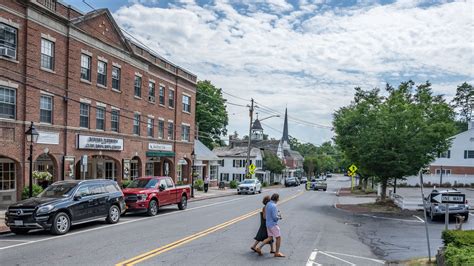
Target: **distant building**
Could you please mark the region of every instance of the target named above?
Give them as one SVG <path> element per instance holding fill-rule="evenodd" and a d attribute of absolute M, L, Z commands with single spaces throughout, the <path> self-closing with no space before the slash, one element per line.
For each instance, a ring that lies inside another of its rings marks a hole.
<path fill-rule="evenodd" d="M 243 181 L 245 179 L 247 151 L 247 147 L 235 147 L 227 146 L 225 147 L 218 147 L 213 150 L 214 154 L 220 159 L 219 176 L 219 181 L 228 182 L 235 180 L 239 182 Z M 251 164 L 255 164 L 256 168 L 255 174 L 251 178 L 257 178 L 263 182 L 269 182 L 269 172 L 263 170 L 263 151 L 258 148 L 251 148 L 250 155 L 250 160 Z"/>
<path fill-rule="evenodd" d="M 210 181 L 210 185 L 213 186 L 217 185 L 218 176 L 219 170 L 220 158 L 218 157 L 200 141 L 196 138 L 194 141 L 194 150 L 193 171 L 198 174 L 197 179 L 204 179 L 209 177 Z"/>

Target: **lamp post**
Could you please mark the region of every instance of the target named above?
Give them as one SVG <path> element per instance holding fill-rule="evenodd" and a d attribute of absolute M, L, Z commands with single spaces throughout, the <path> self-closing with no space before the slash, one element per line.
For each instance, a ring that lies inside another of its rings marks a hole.
<path fill-rule="evenodd" d="M 196 156 L 194 150 L 193 150 L 191 154 L 192 161 L 191 174 L 191 198 L 194 198 L 194 168 L 195 167 L 194 164 Z"/>
<path fill-rule="evenodd" d="M 30 143 L 30 154 L 28 158 L 29 160 L 29 168 L 30 173 L 29 178 L 29 197 L 31 198 L 33 194 L 33 147 L 33 143 L 36 143 L 38 139 L 39 135 L 39 134 L 34 126 L 33 122 L 32 121 L 31 124 L 29 128 L 25 133 L 27 141 L 28 142 Z"/>

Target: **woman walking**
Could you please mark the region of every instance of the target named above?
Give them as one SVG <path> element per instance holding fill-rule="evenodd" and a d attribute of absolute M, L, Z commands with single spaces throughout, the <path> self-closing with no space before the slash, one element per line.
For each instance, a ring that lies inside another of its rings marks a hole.
<path fill-rule="evenodd" d="M 261 211 L 260 214 L 260 226 L 256 236 L 254 237 L 255 241 L 254 245 L 250 247 L 253 251 L 257 252 L 256 248 L 259 242 L 263 242 L 264 240 L 268 238 L 266 223 L 265 219 L 266 215 L 265 208 L 267 204 L 272 199 L 268 195 L 264 197 L 262 202 L 264 206 Z M 273 247 L 273 241 L 270 242 L 271 253 L 275 253 Z"/>

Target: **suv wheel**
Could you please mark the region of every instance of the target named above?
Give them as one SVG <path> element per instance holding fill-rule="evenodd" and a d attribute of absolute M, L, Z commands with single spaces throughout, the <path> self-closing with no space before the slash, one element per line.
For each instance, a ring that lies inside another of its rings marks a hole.
<path fill-rule="evenodd" d="M 66 234 L 69 230 L 71 225 L 70 221 L 70 217 L 65 213 L 63 212 L 59 212 L 54 216 L 52 225 L 51 230 L 50 228 L 52 234 L 57 235 L 61 235 Z"/>
<path fill-rule="evenodd" d="M 187 207 L 187 197 L 183 195 L 181 198 L 180 204 L 179 202 L 178 205 L 179 210 L 185 210 Z"/>
<path fill-rule="evenodd" d="M 149 216 L 153 216 L 157 215 L 158 211 L 158 205 L 156 200 L 152 200 L 149 202 L 149 206 L 147 212 L 147 213 Z"/>
<path fill-rule="evenodd" d="M 18 235 L 23 235 L 28 233 L 29 231 L 29 229 L 21 228 L 10 228 L 10 231 Z"/>
<path fill-rule="evenodd" d="M 118 222 L 120 218 L 120 210 L 118 206 L 116 205 L 112 205 L 109 209 L 109 213 L 106 219 L 106 222 L 110 224 L 114 224 Z"/>

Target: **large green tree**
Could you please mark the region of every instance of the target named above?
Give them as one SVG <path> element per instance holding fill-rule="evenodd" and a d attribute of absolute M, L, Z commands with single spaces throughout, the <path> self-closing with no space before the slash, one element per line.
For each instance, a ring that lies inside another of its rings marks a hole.
<path fill-rule="evenodd" d="M 391 180 L 402 179 L 406 176 L 416 174 L 419 169 L 427 165 L 433 160 L 436 153 L 447 149 L 450 143 L 448 139 L 455 132 L 454 119 L 454 111 L 441 96 L 433 95 L 429 81 L 415 87 L 414 81 L 400 83 L 399 88 L 394 88 L 389 85 L 385 86 L 388 96 L 382 96 L 379 89 L 365 91 L 357 87 L 354 100 L 349 106 L 339 109 L 334 115 L 333 125 L 336 133 L 334 139 L 349 160 L 357 165 L 362 173 L 367 176 L 376 176 L 382 184 L 382 199 L 385 199 L 387 186 Z"/>
<path fill-rule="evenodd" d="M 220 137 L 227 135 L 228 115 L 225 103 L 227 102 L 223 97 L 221 90 L 215 87 L 210 81 L 205 80 L 203 81 L 198 81 L 197 86 L 196 117 L 196 122 L 198 129 L 199 140 L 211 150 L 216 146 L 222 145 Z"/>
<path fill-rule="evenodd" d="M 459 110 L 459 116 L 460 120 L 457 122 L 457 126 L 460 132 L 467 130 L 469 121 L 471 121 L 474 107 L 474 89 L 472 85 L 465 82 L 457 87 L 456 95 L 453 99 L 452 103 L 455 108 Z"/>
<path fill-rule="evenodd" d="M 285 168 L 285 166 L 279 158 L 273 153 L 265 151 L 264 154 L 263 163 L 263 167 L 264 169 L 269 171 L 272 173 L 277 174 L 281 174 Z"/>

